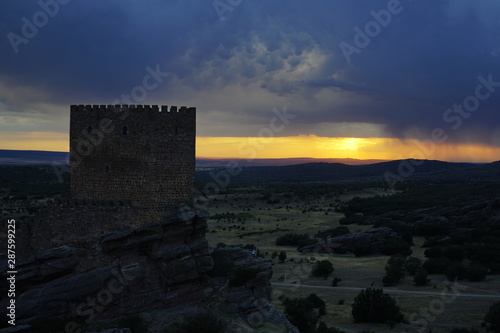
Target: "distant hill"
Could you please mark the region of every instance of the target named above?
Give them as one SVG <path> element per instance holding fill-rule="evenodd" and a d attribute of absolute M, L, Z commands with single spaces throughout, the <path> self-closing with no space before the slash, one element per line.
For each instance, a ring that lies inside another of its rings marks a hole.
<path fill-rule="evenodd" d="M 0 150 L 0 165 L 44 165 L 51 164 L 54 162 L 64 164 L 68 164 L 69 158 L 69 152 L 36 151 L 14 150 Z"/>
<path fill-rule="evenodd" d="M 245 159 L 222 159 L 196 158 L 196 168 L 204 168 L 223 167 L 230 161 L 237 161 L 242 166 L 281 166 L 292 165 L 316 162 L 341 163 L 351 165 L 371 164 L 384 161 L 382 160 L 363 160 L 344 158 L 346 159 L 325 159 L 303 158 L 264 159 L 254 159 L 249 161 Z M 35 151 L 13 150 L 0 150 L 0 165 L 31 165 L 50 164 L 55 161 L 59 163 L 68 163 L 69 159 L 69 152 Z"/>
<path fill-rule="evenodd" d="M 234 184 L 240 183 L 247 184 L 285 182 L 328 182 L 351 181 L 378 181 L 385 180 L 384 175 L 388 172 L 395 176 L 403 175 L 403 180 L 423 180 L 436 183 L 465 182 L 500 182 L 500 161 L 486 164 L 462 163 L 455 163 L 431 160 L 401 160 L 370 163 L 374 160 L 336 159 L 317 160 L 309 158 L 287 159 L 268 159 L 248 161 L 244 160 L 205 159 L 201 158 L 196 161 L 197 165 L 196 180 L 202 183 L 214 181 L 214 175 L 225 170 L 229 161 L 236 162 L 238 166 L 242 168 L 238 174 L 230 177 L 230 182 Z M 69 152 L 31 151 L 0 150 L 0 165 L 49 165 L 53 162 L 67 164 L 69 159 Z M 341 161 L 345 163 L 328 163 L 325 161 Z M 414 170 L 407 169 L 413 166 Z M 408 177 L 403 174 L 408 172 Z"/>
<path fill-rule="evenodd" d="M 237 161 L 240 166 L 248 167 L 249 166 L 284 166 L 301 164 L 312 163 L 319 163 L 323 162 L 328 163 L 340 163 L 348 165 L 361 165 L 372 164 L 386 161 L 387 160 L 369 159 L 365 160 L 346 158 L 323 158 L 319 159 L 313 158 L 287 158 L 265 159 L 253 159 L 249 160 L 243 159 L 222 159 L 200 158 L 196 158 L 196 166 L 199 168 L 222 167 L 231 162 Z"/>
<path fill-rule="evenodd" d="M 243 167 L 238 174 L 230 177 L 231 184 L 250 184 L 280 182 L 330 182 L 363 180 L 385 181 L 385 175 L 389 172 L 392 178 L 400 177 L 404 180 L 423 180 L 434 183 L 500 181 L 500 162 L 496 162 L 487 164 L 457 163 L 429 160 L 398 160 L 364 165 L 349 165 L 338 163 L 309 163 L 289 166 Z M 202 170 L 197 172 L 197 181 L 202 183 L 213 182 L 224 168 L 217 168 L 210 170 Z"/>

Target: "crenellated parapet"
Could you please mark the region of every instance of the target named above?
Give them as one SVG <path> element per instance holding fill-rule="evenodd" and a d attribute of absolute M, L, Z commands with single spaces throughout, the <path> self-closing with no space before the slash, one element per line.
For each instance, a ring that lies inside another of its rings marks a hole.
<path fill-rule="evenodd" d="M 192 107 L 180 106 L 182 107 L 163 105 L 140 105 L 130 104 L 132 105 L 124 104 L 122 105 L 119 104 L 115 105 L 71 105 L 70 110 L 73 112 L 79 111 L 84 112 L 103 112 L 108 111 L 119 112 L 136 110 L 137 111 L 146 111 L 165 113 L 175 113 L 188 114 L 196 112 L 196 108 Z"/>

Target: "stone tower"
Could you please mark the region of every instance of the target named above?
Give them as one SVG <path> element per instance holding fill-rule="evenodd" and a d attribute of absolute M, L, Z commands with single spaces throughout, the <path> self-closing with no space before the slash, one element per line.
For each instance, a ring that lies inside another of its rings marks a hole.
<path fill-rule="evenodd" d="M 191 202 L 195 168 L 195 156 L 196 112 L 195 108 L 140 105 L 72 105 L 70 115 L 70 191 L 72 199 L 82 199 L 87 202 L 122 201 L 131 206 L 148 211 L 167 211 L 184 202 Z"/>

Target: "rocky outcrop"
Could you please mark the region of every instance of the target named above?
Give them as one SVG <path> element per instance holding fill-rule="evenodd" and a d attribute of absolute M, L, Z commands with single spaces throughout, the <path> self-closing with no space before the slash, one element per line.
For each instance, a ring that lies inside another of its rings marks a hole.
<path fill-rule="evenodd" d="M 398 237 L 398 234 L 392 229 L 385 227 L 378 228 L 374 228 L 359 232 L 357 232 L 335 237 L 329 237 L 327 233 L 323 233 L 324 238 L 319 239 L 317 244 L 310 245 L 300 248 L 299 251 L 303 253 L 309 253 L 313 252 L 320 253 L 338 253 L 353 252 L 356 247 L 361 245 L 370 247 L 373 253 L 380 251 L 386 239 Z"/>
<path fill-rule="evenodd" d="M 240 313 L 251 312 L 255 307 L 254 303 L 259 300 L 264 299 L 270 299 L 272 294 L 272 289 L 269 281 L 272 275 L 272 261 L 255 257 L 251 252 L 240 247 L 226 247 L 215 249 L 212 254 L 214 266 L 209 275 L 221 284 L 220 289 L 225 296 L 223 299 L 232 311 Z"/>
<path fill-rule="evenodd" d="M 109 233 L 94 244 L 88 244 L 87 248 L 75 248 L 66 246 L 40 251 L 28 260 L 18 265 L 16 302 L 23 305 L 17 308 L 17 322 L 25 322 L 33 319 L 53 317 L 66 318 L 82 317 L 86 320 L 115 317 L 161 307 L 178 306 L 198 302 L 204 298 L 204 286 L 208 278 L 207 273 L 213 269 L 213 262 L 205 235 L 207 215 L 203 212 L 185 211 L 165 219 L 161 222 L 126 231 Z M 95 264 L 93 268 L 87 269 L 87 265 L 80 265 L 82 261 Z M 6 300 L 2 300 L 1 307 L 6 306 Z M 2 289 L 2 295 L 7 294 Z"/>
<path fill-rule="evenodd" d="M 240 247 L 219 248 L 211 251 L 205 238 L 207 214 L 200 211 L 184 210 L 159 222 L 128 230 L 108 233 L 83 247 L 67 246 L 34 250 L 35 255 L 17 265 L 16 294 L 17 314 L 16 320 L 17 324 L 30 323 L 34 320 L 48 320 L 58 318 L 78 326 L 77 322 L 88 322 L 101 319 L 115 318 L 157 309 L 222 306 L 252 327 L 258 327 L 265 322 L 275 323 L 283 327 L 288 327 L 288 332 L 299 332 L 270 303 L 272 292 L 270 281 L 272 274 L 272 261 L 254 256 L 251 252 Z M 7 306 L 7 299 L 0 300 L 0 306 Z M 160 321 L 156 326 L 168 324 Z M 159 332 L 164 330 L 159 328 L 152 331 Z M 6 295 L 6 290 L 1 290 L 2 295 Z M 8 271 L 4 266 L 2 272 Z M 28 328 L 25 332 L 33 332 Z"/>

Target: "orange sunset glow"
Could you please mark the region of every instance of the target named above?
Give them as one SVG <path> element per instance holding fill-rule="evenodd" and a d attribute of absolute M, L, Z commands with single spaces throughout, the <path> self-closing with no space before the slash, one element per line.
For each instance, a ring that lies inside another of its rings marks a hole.
<path fill-rule="evenodd" d="M 320 137 L 315 135 L 302 135 L 296 136 L 267 138 L 253 137 L 197 137 L 196 146 L 196 157 L 211 158 L 235 159 L 292 158 L 306 157 L 313 158 L 339 158 L 392 160 L 409 158 L 438 160 L 454 162 L 467 162 L 484 163 L 496 161 L 500 155 L 500 148 L 490 146 L 473 144 L 432 144 L 428 141 L 420 141 L 415 139 L 377 138 Z M 60 151 L 69 151 L 68 134 L 53 132 L 31 132 L 11 133 L 5 132 L 0 134 L 0 149 Z"/>

